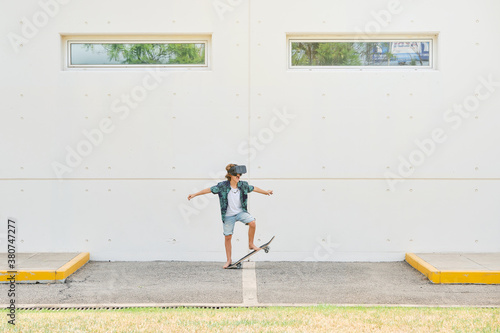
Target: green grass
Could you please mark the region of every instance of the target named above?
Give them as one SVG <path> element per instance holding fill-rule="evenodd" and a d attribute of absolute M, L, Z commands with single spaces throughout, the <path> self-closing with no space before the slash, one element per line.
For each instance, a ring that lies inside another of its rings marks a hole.
<path fill-rule="evenodd" d="M 175 309 L 138 308 L 118 310 L 92 310 L 30 311 L 18 310 L 16 314 L 16 327 L 7 323 L 7 310 L 0 311 L 1 318 L 0 331 L 5 332 L 154 332 L 420 332 L 479 332 L 500 333 L 500 308 L 421 308 L 399 307 L 352 307 L 317 306 L 311 307 L 232 308 L 222 309 L 179 308 Z"/>

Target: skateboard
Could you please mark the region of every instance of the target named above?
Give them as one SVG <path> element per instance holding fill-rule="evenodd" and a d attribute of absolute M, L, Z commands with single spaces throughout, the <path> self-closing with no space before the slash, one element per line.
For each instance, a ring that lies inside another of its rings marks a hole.
<path fill-rule="evenodd" d="M 228 266 L 227 269 L 240 269 L 242 266 L 242 262 L 247 259 L 249 258 L 257 252 L 264 249 L 265 253 L 268 253 L 270 249 L 269 245 L 273 240 L 275 237 L 274 235 L 268 242 L 262 245 L 261 245 L 259 250 L 254 250 L 243 257 L 237 261 Z"/>

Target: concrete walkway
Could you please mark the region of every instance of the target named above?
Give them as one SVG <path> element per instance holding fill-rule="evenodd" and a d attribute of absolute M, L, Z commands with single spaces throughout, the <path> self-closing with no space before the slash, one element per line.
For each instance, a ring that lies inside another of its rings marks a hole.
<path fill-rule="evenodd" d="M 410 253 L 406 255 L 406 261 L 416 269 L 429 278 L 429 280 L 435 283 L 444 283 L 448 284 L 459 283 L 484 284 L 500 284 L 500 253 L 448 253 L 412 254 Z"/>
<path fill-rule="evenodd" d="M 440 270 L 461 271 L 500 271 L 500 253 L 451 253 L 447 254 L 437 253 L 432 253 L 428 254 L 418 254 L 418 256 Z"/>
<path fill-rule="evenodd" d="M 15 272 L 16 278 L 16 282 L 23 283 L 29 283 L 64 282 L 68 276 L 69 276 L 89 261 L 89 252 L 83 253 L 19 253 L 11 257 L 6 253 L 0 253 L 0 283 L 6 283 L 8 278 Z"/>

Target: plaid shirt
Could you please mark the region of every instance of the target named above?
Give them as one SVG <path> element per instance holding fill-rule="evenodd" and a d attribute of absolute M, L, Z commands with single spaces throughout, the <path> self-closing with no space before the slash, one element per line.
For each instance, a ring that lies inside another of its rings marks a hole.
<path fill-rule="evenodd" d="M 223 181 L 212 187 L 210 189 L 213 194 L 218 194 L 220 202 L 222 220 L 223 222 L 228 208 L 228 195 L 231 188 L 229 181 Z M 240 190 L 240 198 L 242 206 L 243 211 L 247 212 L 248 193 L 252 192 L 254 190 L 254 186 L 250 185 L 245 181 L 239 181 L 237 186 Z"/>

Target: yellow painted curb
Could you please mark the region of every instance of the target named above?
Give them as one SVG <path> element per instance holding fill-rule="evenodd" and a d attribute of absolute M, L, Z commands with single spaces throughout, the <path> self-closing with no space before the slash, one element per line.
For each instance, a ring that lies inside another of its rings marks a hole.
<path fill-rule="evenodd" d="M 419 257 L 413 253 L 407 253 L 405 256 L 405 260 L 413 267 L 419 271 L 427 277 L 431 282 L 436 283 L 441 283 L 440 280 L 440 275 L 437 269 L 433 266 L 423 260 Z"/>
<path fill-rule="evenodd" d="M 500 271 L 440 271 L 413 253 L 406 253 L 405 259 L 409 264 L 427 277 L 432 282 L 438 284 L 451 284 L 455 283 L 462 284 L 500 284 Z"/>
<path fill-rule="evenodd" d="M 500 284 L 500 271 L 440 271 L 441 279 L 440 277 L 441 283 L 461 283 L 484 284 Z"/>
<path fill-rule="evenodd" d="M 83 252 L 85 253 L 81 253 L 74 258 L 70 261 L 58 269 L 55 273 L 55 279 L 58 280 L 63 280 L 65 279 L 89 261 L 89 253 L 87 252 Z"/>
<path fill-rule="evenodd" d="M 33 271 L 17 271 L 15 274 L 15 281 L 38 281 L 55 282 L 55 271 L 32 270 Z M 14 273 L 9 273 L 9 271 L 5 271 L 1 270 L 0 273 L 0 281 L 4 282 L 11 281 L 7 279 Z"/>
<path fill-rule="evenodd" d="M 59 280 L 64 280 L 73 273 L 89 261 L 89 252 L 84 252 L 86 253 L 81 253 L 75 257 L 67 263 L 58 269 L 54 271 L 46 270 L 28 270 L 30 271 L 22 270 L 16 272 L 16 281 L 32 281 L 55 282 Z M 13 274 L 9 271 L 1 270 L 0 273 L 0 282 L 7 282 L 9 277 Z"/>

